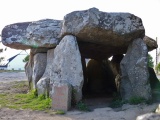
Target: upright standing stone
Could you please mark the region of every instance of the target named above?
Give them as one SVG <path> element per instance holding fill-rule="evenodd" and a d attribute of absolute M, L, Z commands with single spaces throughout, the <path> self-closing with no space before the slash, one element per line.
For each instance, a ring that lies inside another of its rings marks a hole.
<path fill-rule="evenodd" d="M 86 61 L 84 57 L 81 57 L 82 64 L 83 74 L 84 78 L 83 87 L 82 89 L 83 95 L 87 92 L 87 80 L 88 82 L 87 74 Z"/>
<path fill-rule="evenodd" d="M 47 97 L 49 95 L 50 89 L 50 75 L 52 67 L 52 65 L 51 65 L 53 60 L 54 54 L 54 49 L 51 49 L 47 51 L 47 63 L 45 71 L 43 75 L 39 81 L 38 80 L 37 85 L 38 95 L 45 94 L 47 93 Z"/>
<path fill-rule="evenodd" d="M 133 97 L 140 97 L 148 100 L 151 99 L 151 90 L 150 85 L 148 79 L 149 76 L 147 64 L 147 60 L 148 52 L 147 47 L 143 40 L 139 38 L 140 39 L 135 39 L 129 46 L 126 54 L 122 60 L 120 64 L 122 74 L 120 90 L 121 94 L 123 99 L 127 100 Z"/>
<path fill-rule="evenodd" d="M 114 75 L 115 78 L 119 73 L 120 75 L 120 63 L 124 56 L 123 54 L 119 54 L 117 55 L 113 55 L 112 59 L 109 63 L 111 69 Z"/>
<path fill-rule="evenodd" d="M 121 75 L 120 67 L 120 63 L 124 56 L 123 54 L 119 54 L 117 55 L 113 55 L 112 59 L 109 63 L 111 69 L 113 73 L 115 80 L 116 87 L 118 92 L 120 91 L 120 84 L 121 78 L 120 73 Z"/>
<path fill-rule="evenodd" d="M 29 89 L 31 90 L 32 77 L 33 71 L 33 66 L 34 64 L 32 51 L 31 49 L 29 57 L 29 61 L 25 64 L 25 71 L 29 84 Z"/>
<path fill-rule="evenodd" d="M 33 87 L 34 89 L 38 87 L 36 85 L 37 83 L 43 75 L 45 70 L 47 61 L 47 57 L 46 53 L 38 53 L 34 55 L 34 60 L 33 73 L 32 77 L 33 83 Z"/>
<path fill-rule="evenodd" d="M 59 110 L 68 111 L 70 109 L 71 105 L 71 97 L 72 89 L 70 84 L 66 83 L 64 82 L 66 81 L 62 81 L 62 83 L 58 81 L 58 83 L 54 83 L 53 87 L 53 91 L 54 91 L 52 95 L 52 108 L 55 110 Z"/>
<path fill-rule="evenodd" d="M 58 44 L 54 51 L 54 56 L 52 66 L 53 66 L 52 68 L 51 79 L 50 77 L 51 81 L 50 85 L 51 84 L 52 85 L 56 82 L 65 81 L 70 84 L 72 85 L 73 89 L 72 88 L 73 96 L 73 97 L 76 103 L 82 99 L 82 88 L 84 79 L 83 77 L 83 73 L 81 60 L 81 56 L 80 54 L 78 45 L 75 37 L 71 35 L 66 35 L 61 41 L 59 45 Z M 54 87 L 53 85 L 52 89 L 52 93 L 50 94 L 54 94 L 54 90 L 53 92 Z"/>

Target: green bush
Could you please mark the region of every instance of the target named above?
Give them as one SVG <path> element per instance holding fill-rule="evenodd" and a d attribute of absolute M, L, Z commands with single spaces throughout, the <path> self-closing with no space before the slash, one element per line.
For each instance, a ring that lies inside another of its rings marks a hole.
<path fill-rule="evenodd" d="M 156 66 L 156 69 L 159 73 L 160 69 L 160 64 L 159 62 Z"/>
<path fill-rule="evenodd" d="M 154 64 L 152 56 L 149 54 L 148 55 L 148 67 L 149 67 L 153 68 L 154 66 Z"/>
<path fill-rule="evenodd" d="M 28 55 L 23 59 L 23 63 L 24 61 L 25 63 L 29 61 L 29 55 Z"/>

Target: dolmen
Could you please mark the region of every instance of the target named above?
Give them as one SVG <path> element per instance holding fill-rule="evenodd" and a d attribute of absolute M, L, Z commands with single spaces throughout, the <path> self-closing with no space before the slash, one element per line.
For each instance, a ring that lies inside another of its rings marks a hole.
<path fill-rule="evenodd" d="M 86 91 L 94 92 L 96 94 L 104 93 L 108 94 L 110 90 L 111 92 L 115 91 L 119 92 L 123 100 L 128 100 L 134 97 L 143 98 L 147 100 L 153 99 L 152 98 L 150 83 L 148 79 L 149 75 L 147 63 L 148 57 L 148 51 L 152 51 L 158 47 L 157 42 L 151 38 L 145 35 L 145 29 L 143 25 L 142 19 L 130 13 L 112 13 L 99 11 L 97 8 L 91 8 L 87 10 L 74 11 L 65 15 L 63 20 L 45 19 L 37 21 L 29 22 L 17 23 L 5 26 L 2 32 L 2 44 L 11 48 L 25 50 L 30 49 L 30 56 L 28 61 L 25 66 L 25 71 L 29 81 L 29 85 L 33 84 L 33 89 L 37 90 L 39 95 L 46 95 L 52 98 L 52 108 L 54 109 L 66 111 L 70 109 L 72 104 L 75 104 L 82 100 L 82 98 Z M 91 59 L 87 65 L 86 59 Z M 112 61 L 108 59 L 112 57 Z"/>

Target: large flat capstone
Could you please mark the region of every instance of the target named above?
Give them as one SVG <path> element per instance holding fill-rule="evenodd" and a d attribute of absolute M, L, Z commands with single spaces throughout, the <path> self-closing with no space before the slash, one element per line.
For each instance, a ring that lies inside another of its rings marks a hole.
<path fill-rule="evenodd" d="M 112 13 L 102 12 L 95 8 L 90 8 L 92 9 L 81 11 L 75 11 L 68 14 L 64 17 L 63 24 L 61 32 L 62 37 L 69 34 L 76 36 L 79 44 L 80 50 L 82 54 L 85 58 L 107 58 L 113 55 L 114 54 L 122 54 L 126 52 L 128 46 L 131 41 L 137 38 L 143 38 L 145 34 L 145 32 L 141 18 L 129 13 Z"/>
<path fill-rule="evenodd" d="M 41 20 L 33 22 L 19 23 L 12 24 L 5 27 L 2 31 L 2 43 L 6 46 L 16 49 L 23 49 L 38 48 L 42 47 L 43 48 L 52 48 L 56 46 L 59 42 L 60 39 L 58 38 L 61 28 L 61 21 L 59 20 L 47 19 L 43 19 L 45 20 Z"/>

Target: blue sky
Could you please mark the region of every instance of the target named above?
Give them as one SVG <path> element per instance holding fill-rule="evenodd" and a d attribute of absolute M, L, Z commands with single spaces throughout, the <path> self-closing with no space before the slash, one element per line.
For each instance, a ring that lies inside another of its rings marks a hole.
<path fill-rule="evenodd" d="M 160 0 L 1 0 L 0 3 L 0 16 L 1 14 L 0 23 L 0 31 L 2 31 L 3 27 L 9 24 L 15 23 L 19 22 L 34 21 L 47 18 L 53 19 L 57 19 L 62 20 L 65 14 L 77 10 L 84 10 L 89 8 L 94 7 L 98 8 L 100 11 L 111 12 L 128 12 L 134 14 L 139 17 L 142 18 L 143 24 L 145 28 L 146 34 L 154 39 L 157 37 L 160 42 L 160 29 L 159 31 L 160 25 L 160 13 L 159 15 L 160 7 Z M 152 53 L 151 51 L 152 56 L 155 58 L 155 49 Z"/>

